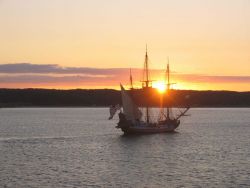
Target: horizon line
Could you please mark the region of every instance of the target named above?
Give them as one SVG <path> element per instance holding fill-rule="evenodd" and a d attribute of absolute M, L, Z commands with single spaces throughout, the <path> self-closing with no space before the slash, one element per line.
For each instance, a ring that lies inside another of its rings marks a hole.
<path fill-rule="evenodd" d="M 14 88 L 1 88 L 0 86 L 0 90 L 61 90 L 65 91 L 74 90 L 111 90 L 120 91 L 119 89 L 111 88 L 71 88 L 40 88 L 36 87 Z M 220 92 L 231 92 L 246 93 L 250 92 L 250 90 L 241 91 L 233 90 L 225 90 L 207 89 L 200 89 L 202 90 L 196 89 L 171 89 L 169 90 L 182 91 L 196 91 L 201 92 L 205 91 Z M 140 90 L 143 88 L 133 88 L 133 90 Z M 152 87 L 152 88 L 157 90 L 157 88 Z M 128 89 L 124 88 L 127 90 L 131 90 L 131 88 Z"/>

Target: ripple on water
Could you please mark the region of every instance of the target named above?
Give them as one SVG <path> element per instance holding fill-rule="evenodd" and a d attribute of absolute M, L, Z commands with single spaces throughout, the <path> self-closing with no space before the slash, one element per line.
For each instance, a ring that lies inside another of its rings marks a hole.
<path fill-rule="evenodd" d="M 183 119 L 177 133 L 134 136 L 123 136 L 121 132 L 114 128 L 117 120 L 107 121 L 107 108 L 56 108 L 50 109 L 42 108 L 23 109 L 1 109 L 0 140 L 0 181 L 2 186 L 9 187 L 250 187 L 250 142 L 249 138 L 250 132 L 250 109 L 192 109 L 190 112 L 192 116 Z"/>

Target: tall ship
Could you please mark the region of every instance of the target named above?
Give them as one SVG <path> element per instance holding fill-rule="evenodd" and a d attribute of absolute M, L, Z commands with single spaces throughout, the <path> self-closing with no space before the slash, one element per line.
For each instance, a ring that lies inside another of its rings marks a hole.
<path fill-rule="evenodd" d="M 120 129 L 126 134 L 139 134 L 156 133 L 173 132 L 180 124 L 180 118 L 186 115 L 187 111 L 189 110 L 189 106 L 186 107 L 179 111 L 177 115 L 173 115 L 171 105 L 168 101 L 170 96 L 170 85 L 171 87 L 170 78 L 170 73 L 169 62 L 167 63 L 166 78 L 165 77 L 166 85 L 166 92 L 167 94 L 165 100 L 165 105 L 163 105 L 163 98 L 161 98 L 161 102 L 157 109 L 151 107 L 149 102 L 146 98 L 144 101 L 145 103 L 139 108 L 135 102 L 131 93 L 127 89 L 126 91 L 121 83 L 120 85 L 121 89 L 122 107 L 118 105 L 114 106 L 110 108 L 110 118 L 111 120 L 117 110 L 120 110 L 119 114 L 119 121 L 117 124 L 116 128 Z M 144 63 L 143 76 L 142 87 L 142 91 L 150 95 L 150 91 L 152 91 L 152 81 L 149 77 L 148 58 L 147 48 L 146 50 L 145 59 Z M 158 118 L 153 117 L 152 112 L 158 110 Z M 131 90 L 133 90 L 131 70 L 130 75 Z"/>

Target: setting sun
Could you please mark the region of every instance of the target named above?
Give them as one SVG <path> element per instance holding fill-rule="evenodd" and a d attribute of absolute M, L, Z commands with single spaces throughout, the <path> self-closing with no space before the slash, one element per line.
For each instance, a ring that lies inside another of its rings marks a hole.
<path fill-rule="evenodd" d="M 157 89 L 160 93 L 164 93 L 166 90 L 166 85 L 164 81 L 156 81 L 155 83 L 154 81 L 152 87 Z"/>

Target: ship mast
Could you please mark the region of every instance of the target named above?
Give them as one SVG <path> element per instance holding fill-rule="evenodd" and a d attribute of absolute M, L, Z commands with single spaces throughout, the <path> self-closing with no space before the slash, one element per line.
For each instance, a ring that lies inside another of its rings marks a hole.
<path fill-rule="evenodd" d="M 148 66 L 148 57 L 147 50 L 147 46 L 146 44 L 146 48 L 145 61 L 145 66 L 144 64 L 145 67 L 146 79 L 145 83 L 146 81 L 146 88 L 148 88 L 149 84 L 149 79 Z"/>
<path fill-rule="evenodd" d="M 132 90 L 133 88 L 133 81 L 132 77 L 131 68 L 130 69 L 130 84 Z"/>
<path fill-rule="evenodd" d="M 169 66 L 169 57 L 168 60 L 166 73 L 167 81 L 167 93 L 168 97 L 167 104 L 167 119 L 170 119 L 170 111 L 169 98 L 170 84 L 170 79 L 169 75 L 170 71 Z"/>
<path fill-rule="evenodd" d="M 147 48 L 147 44 L 146 47 L 146 52 L 145 56 L 144 71 L 146 78 L 146 80 L 144 81 L 146 85 L 145 87 L 146 89 L 146 93 L 148 92 L 149 84 L 150 80 L 149 82 L 149 78 L 148 63 L 148 59 Z M 146 122 L 149 123 L 149 109 L 148 102 L 146 102 Z"/>

